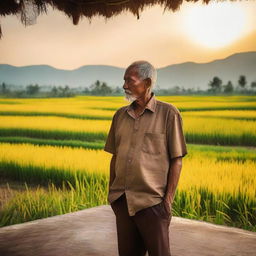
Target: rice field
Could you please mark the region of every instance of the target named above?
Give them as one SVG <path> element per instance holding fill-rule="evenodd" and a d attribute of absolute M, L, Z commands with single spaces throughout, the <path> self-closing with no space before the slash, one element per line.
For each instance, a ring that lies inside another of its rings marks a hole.
<path fill-rule="evenodd" d="M 101 140 L 105 140 L 112 120 L 84 120 L 80 119 L 51 116 L 22 116 L 0 116 L 0 136 L 11 136 L 15 135 L 42 138 L 47 139 L 60 136 L 63 134 L 61 139 L 74 139 L 78 140 L 82 139 L 87 140 L 86 136 L 90 138 L 90 142 L 94 136 L 94 141 Z M 192 111 L 191 115 L 187 112 L 182 114 L 184 126 L 184 130 L 186 137 L 188 143 L 214 144 L 217 145 L 233 145 L 256 146 L 256 124 L 254 120 L 247 120 L 244 118 L 245 114 L 240 112 L 231 114 L 225 113 L 221 117 L 221 112 L 216 113 L 215 116 L 202 113 L 194 112 Z M 236 115 L 236 119 L 230 119 L 231 115 Z"/>
<path fill-rule="evenodd" d="M 183 113 L 183 117 L 190 116 L 190 117 L 194 116 L 192 117 L 215 118 L 232 119 L 237 120 L 250 120 L 255 121 L 256 119 L 256 111 L 246 110 L 224 110 L 220 111 L 216 110 L 211 110 L 213 111 L 192 111 Z"/>
<path fill-rule="evenodd" d="M 4 226 L 71 212 L 104 204 L 108 204 L 107 199 L 109 172 L 109 167 L 111 155 L 103 151 L 105 141 L 111 122 L 112 116 L 117 108 L 129 104 L 121 97 L 100 97 L 78 96 L 73 98 L 61 99 L 1 99 L 0 106 L 0 176 L 3 181 L 0 188 L 0 226 Z M 203 220 L 214 223 L 238 227 L 249 230 L 256 231 L 256 158 L 255 150 L 256 138 L 256 107 L 255 96 L 228 96 L 224 97 L 210 96 L 174 96 L 156 98 L 170 103 L 178 107 L 182 114 L 184 131 L 188 148 L 188 154 L 183 159 L 183 165 L 181 175 L 172 209 L 173 215 L 187 218 Z M 22 189 L 11 187 L 7 181 L 15 181 L 22 185 Z"/>

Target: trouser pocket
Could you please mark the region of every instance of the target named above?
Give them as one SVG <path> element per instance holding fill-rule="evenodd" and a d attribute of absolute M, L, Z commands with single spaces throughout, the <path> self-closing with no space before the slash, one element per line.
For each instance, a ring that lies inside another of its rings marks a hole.
<path fill-rule="evenodd" d="M 123 204 L 125 199 L 125 195 L 123 194 L 109 205 L 111 206 L 111 207 L 115 214 L 116 214 L 116 210 L 118 206 L 120 208 Z"/>
<path fill-rule="evenodd" d="M 166 211 L 168 210 L 166 209 L 163 201 L 158 204 L 151 207 L 150 206 L 151 210 L 155 213 L 154 214 L 163 219 L 168 220 L 170 219 L 170 211 Z"/>

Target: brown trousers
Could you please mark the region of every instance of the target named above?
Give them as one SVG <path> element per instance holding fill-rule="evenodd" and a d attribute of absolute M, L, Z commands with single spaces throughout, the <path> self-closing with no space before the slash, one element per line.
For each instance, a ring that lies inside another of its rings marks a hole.
<path fill-rule="evenodd" d="M 126 197 L 125 193 L 110 205 L 116 217 L 116 222 L 117 234 L 118 248 L 119 256 L 145 256 L 147 251 L 148 251 L 149 256 L 171 256 L 170 250 L 169 237 L 169 227 L 172 217 L 172 213 L 166 208 L 168 208 L 163 201 L 160 203 L 151 207 L 146 208 L 139 211 L 133 216 L 129 216 L 128 211 Z"/>

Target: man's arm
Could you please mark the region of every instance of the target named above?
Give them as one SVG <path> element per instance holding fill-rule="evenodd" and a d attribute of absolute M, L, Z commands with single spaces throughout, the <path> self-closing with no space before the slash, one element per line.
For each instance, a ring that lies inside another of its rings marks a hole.
<path fill-rule="evenodd" d="M 110 173 L 109 186 L 109 190 L 116 176 L 115 173 L 115 168 L 116 156 L 114 153 L 111 159 L 110 166 Z"/>
<path fill-rule="evenodd" d="M 104 148 L 105 151 L 111 153 L 112 155 L 111 161 L 110 164 L 110 171 L 109 186 L 109 190 L 115 178 L 115 165 L 116 159 L 115 136 L 116 118 L 116 112 L 113 117 L 112 120 L 112 121 L 108 135 Z"/>
<path fill-rule="evenodd" d="M 182 157 L 178 157 L 170 160 L 170 166 L 167 181 L 167 187 L 166 192 L 164 198 L 168 203 L 173 203 L 175 195 L 176 190 L 180 176 L 181 171 L 182 167 Z"/>
<path fill-rule="evenodd" d="M 183 123 L 182 118 L 180 112 L 174 111 L 176 112 L 169 115 L 167 129 L 167 134 L 168 150 L 170 158 L 170 165 L 167 180 L 167 184 L 164 199 L 166 201 L 169 203 L 173 203 L 175 195 L 177 185 L 179 180 L 182 167 L 182 158 L 188 153 L 187 150 L 185 138 L 183 131 Z"/>

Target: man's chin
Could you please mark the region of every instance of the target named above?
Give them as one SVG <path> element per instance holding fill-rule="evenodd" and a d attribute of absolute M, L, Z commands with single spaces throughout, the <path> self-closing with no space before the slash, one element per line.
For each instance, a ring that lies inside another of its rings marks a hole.
<path fill-rule="evenodd" d="M 134 102 L 137 98 L 132 95 L 125 93 L 125 99 L 130 102 Z"/>

